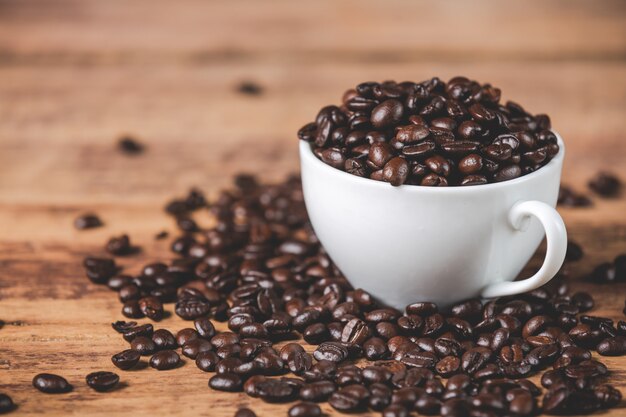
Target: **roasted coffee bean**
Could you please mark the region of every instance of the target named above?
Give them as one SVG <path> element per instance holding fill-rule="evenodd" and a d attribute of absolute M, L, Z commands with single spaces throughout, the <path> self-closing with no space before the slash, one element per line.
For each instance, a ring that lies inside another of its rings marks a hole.
<path fill-rule="evenodd" d="M 626 355 L 626 336 L 616 336 L 614 337 L 610 337 L 603 340 L 597 345 L 596 349 L 598 353 L 604 356 L 621 356 Z"/>
<path fill-rule="evenodd" d="M 404 113 L 404 109 L 402 103 L 394 98 L 383 102 L 374 108 L 371 113 L 371 119 L 370 121 L 373 126 L 378 129 L 383 129 L 394 125 L 402 119 Z"/>
<path fill-rule="evenodd" d="M 190 328 L 185 328 L 177 332 L 176 337 L 176 341 L 179 346 L 183 346 L 184 345 L 192 340 L 197 339 L 200 337 L 198 332 L 194 329 Z"/>
<path fill-rule="evenodd" d="M 128 155 L 136 155 L 140 154 L 145 150 L 145 146 L 139 142 L 134 138 L 129 136 L 125 136 L 118 139 L 117 146 L 120 151 Z"/>
<path fill-rule="evenodd" d="M 115 388 L 119 382 L 119 376 L 112 372 L 102 371 L 90 373 L 86 377 L 86 382 L 88 386 L 97 391 L 102 392 L 109 391 Z"/>
<path fill-rule="evenodd" d="M 405 158 L 397 156 L 391 159 L 384 165 L 383 170 L 383 180 L 392 184 L 390 185 L 397 186 L 401 185 L 405 183 L 408 177 L 409 173 L 409 166 Z"/>
<path fill-rule="evenodd" d="M 176 368 L 181 362 L 180 357 L 176 351 L 170 350 L 164 350 L 156 353 L 150 358 L 150 366 L 160 371 L 163 370 L 167 370 Z"/>
<path fill-rule="evenodd" d="M 237 392 L 242 390 L 243 386 L 241 378 L 237 375 L 232 373 L 223 373 L 212 376 L 209 380 L 209 387 L 218 391 Z"/>
<path fill-rule="evenodd" d="M 349 353 L 346 347 L 339 343 L 335 342 L 324 342 L 318 346 L 313 355 L 317 361 L 326 360 L 333 362 L 340 362 L 348 358 Z"/>
<path fill-rule="evenodd" d="M 0 414 L 5 414 L 15 410 L 16 407 L 12 399 L 9 395 L 2 393 L 0 393 Z"/>
<path fill-rule="evenodd" d="M 124 333 L 129 330 L 137 326 L 137 322 L 133 321 L 128 322 L 124 321 L 117 321 L 113 323 L 112 322 L 112 326 L 115 331 L 119 333 Z"/>
<path fill-rule="evenodd" d="M 257 417 L 255 413 L 251 410 L 248 408 L 242 408 L 238 409 L 234 416 L 235 417 Z"/>
<path fill-rule="evenodd" d="M 196 366 L 200 369 L 205 372 L 214 372 L 217 364 L 219 360 L 219 358 L 215 352 L 211 351 L 204 351 L 198 353 L 195 359 Z"/>
<path fill-rule="evenodd" d="M 143 318 L 144 316 L 139 305 L 137 300 L 129 300 L 124 303 L 122 310 L 123 315 L 129 318 Z"/>
<path fill-rule="evenodd" d="M 139 299 L 138 303 L 141 311 L 145 316 L 155 321 L 160 321 L 163 317 L 164 310 L 162 302 L 158 298 L 151 296 Z"/>
<path fill-rule="evenodd" d="M 40 373 L 35 376 L 32 381 L 33 386 L 37 389 L 42 392 L 51 394 L 56 393 L 65 393 L 71 391 L 73 388 L 66 379 L 58 375 L 46 373 Z"/>
<path fill-rule="evenodd" d="M 139 362 L 140 358 L 140 353 L 132 349 L 128 349 L 116 354 L 112 356 L 111 360 L 114 365 L 120 369 L 127 370 L 132 368 Z"/>
<path fill-rule="evenodd" d="M 323 381 L 317 381 L 306 384 L 300 389 L 299 393 L 300 399 L 307 401 L 312 401 L 317 402 L 326 401 L 330 396 L 330 395 L 336 391 L 336 387 L 334 383 L 330 381 Z"/>
<path fill-rule="evenodd" d="M 619 192 L 621 188 L 621 182 L 619 178 L 613 174 L 608 172 L 598 172 L 593 178 L 589 180 L 588 184 L 589 188 L 598 194 L 604 197 L 612 197 L 616 196 Z"/>
<path fill-rule="evenodd" d="M 178 345 L 174 336 L 171 332 L 165 329 L 157 329 L 152 335 L 152 341 L 154 342 L 156 350 L 160 350 L 177 349 Z"/>
<path fill-rule="evenodd" d="M 203 298 L 187 298 L 183 299 L 179 299 L 176 304 L 175 309 L 176 314 L 180 317 L 185 320 L 193 320 L 205 316 L 209 314 L 211 310 L 211 305 L 209 301 Z"/>
<path fill-rule="evenodd" d="M 182 346 L 182 354 L 187 357 L 195 360 L 199 353 L 204 352 L 210 351 L 214 348 L 210 342 L 203 339 L 193 339 L 188 342 Z"/>
<path fill-rule="evenodd" d="M 141 336 L 150 338 L 153 334 L 153 328 L 152 324 L 143 324 L 145 325 L 134 326 L 127 329 L 123 333 L 123 337 L 127 342 L 131 342 L 137 337 Z M 129 322 L 132 323 L 137 323 L 133 322 Z"/>
<path fill-rule="evenodd" d="M 269 378 L 257 383 L 255 388 L 257 396 L 265 401 L 272 403 L 292 401 L 297 394 L 298 390 L 291 384 L 283 380 L 277 379 L 271 379 Z"/>
<path fill-rule="evenodd" d="M 87 276 L 93 283 L 100 284 L 104 284 L 113 276 L 117 273 L 117 268 L 114 259 L 104 258 L 88 257 L 83 260 L 83 265 L 86 271 Z"/>
<path fill-rule="evenodd" d="M 123 256 L 131 254 L 135 251 L 133 247 L 130 242 L 129 236 L 125 234 L 117 237 L 112 237 L 107 243 L 105 247 L 106 251 L 113 255 L 118 256 Z"/>
<path fill-rule="evenodd" d="M 320 407 L 316 404 L 307 402 L 301 402 L 294 405 L 289 409 L 288 414 L 289 417 L 318 417 L 322 416 L 322 412 Z"/>
<path fill-rule="evenodd" d="M 350 412 L 358 410 L 363 406 L 369 395 L 369 392 L 363 387 L 359 385 L 352 385 L 343 388 L 332 394 L 328 401 L 331 406 L 337 410 L 343 412 Z"/>
<path fill-rule="evenodd" d="M 143 356 L 147 356 L 153 354 L 156 350 L 156 346 L 152 339 L 144 336 L 138 336 L 132 340 L 131 344 L 131 348 L 139 353 Z"/>
<path fill-rule="evenodd" d="M 74 222 L 74 227 L 79 230 L 89 229 L 92 228 L 96 228 L 102 226 L 103 224 L 100 218 L 95 214 L 85 214 L 76 218 Z"/>

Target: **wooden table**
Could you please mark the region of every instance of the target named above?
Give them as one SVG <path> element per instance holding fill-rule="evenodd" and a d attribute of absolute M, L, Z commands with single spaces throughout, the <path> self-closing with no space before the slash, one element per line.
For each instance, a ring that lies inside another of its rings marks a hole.
<path fill-rule="evenodd" d="M 286 415 L 287 405 L 269 405 L 245 396 L 213 392 L 207 388 L 208 377 L 188 361 L 181 369 L 160 374 L 150 370 L 122 372 L 122 388 L 106 395 L 85 387 L 84 376 L 93 370 L 113 370 L 109 356 L 126 345 L 109 325 L 121 316 L 115 294 L 88 282 L 79 263 L 86 254 L 101 253 L 103 243 L 110 235 L 128 232 L 145 251 L 123 263 L 134 273 L 143 263 L 168 256 L 167 242 L 152 239 L 163 228 L 176 230 L 161 209 L 166 201 L 195 185 L 212 194 L 228 184 L 233 174 L 245 169 L 271 182 L 298 168 L 295 132 L 325 104 L 338 101 L 344 89 L 364 80 L 447 78 L 461 73 L 494 84 L 533 112 L 547 112 L 568 144 L 564 181 L 583 191 L 587 179 L 599 169 L 610 168 L 626 180 L 626 24 L 626 3 L 619 1 L 432 2 L 428 1 L 267 1 L 221 2 L 194 1 L 0 0 L 0 317 L 5 323 L 0 332 L 0 391 L 10 393 L 20 407 L 14 415 L 179 415 L 232 416 L 238 407 L 250 405 L 262 416 Z M 594 199 L 593 209 L 561 209 L 571 236 L 583 244 L 587 255 L 575 268 L 577 277 L 626 249 L 626 198 L 612 200 Z M 621 319 L 626 285 L 603 286 L 575 283 L 597 296 L 595 313 Z M 30 387 L 33 374 L 46 371 L 64 374 L 77 388 L 69 395 L 45 396 Z M 125 132 L 135 135 L 149 147 L 141 157 L 126 157 L 115 150 L 116 139 Z M 71 227 L 74 217 L 93 209 L 107 222 L 105 228 L 81 232 Z M 626 395 L 626 359 L 602 358 L 614 370 L 612 380 Z M 244 79 L 263 85 L 264 93 L 256 98 L 239 94 L 234 87 Z M 162 324 L 172 330 L 185 324 L 174 316 Z M 626 413 L 623 407 L 606 414 L 614 417 Z"/>

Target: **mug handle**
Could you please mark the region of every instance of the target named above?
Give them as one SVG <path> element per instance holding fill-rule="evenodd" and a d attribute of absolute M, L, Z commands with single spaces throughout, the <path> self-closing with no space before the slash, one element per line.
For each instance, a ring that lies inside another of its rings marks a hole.
<path fill-rule="evenodd" d="M 554 208 L 545 203 L 538 201 L 523 201 L 515 204 L 511 209 L 508 216 L 511 226 L 516 230 L 521 231 L 525 230 L 530 216 L 535 216 L 541 223 L 545 231 L 547 242 L 547 247 L 545 259 L 539 271 L 529 278 L 519 281 L 493 283 L 482 290 L 481 297 L 489 298 L 513 295 L 533 290 L 547 283 L 557 274 L 565 258 L 567 247 L 567 232 L 562 218 Z"/>

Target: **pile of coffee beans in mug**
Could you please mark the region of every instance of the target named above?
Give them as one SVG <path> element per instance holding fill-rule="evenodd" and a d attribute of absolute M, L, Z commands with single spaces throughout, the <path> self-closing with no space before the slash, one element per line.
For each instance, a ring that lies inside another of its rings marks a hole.
<path fill-rule="evenodd" d="M 144 355 L 153 369 L 165 371 L 179 367 L 184 358 L 194 361 L 199 371 L 207 372 L 207 384 L 211 389 L 228 392 L 242 392 L 270 403 L 297 402 L 289 411 L 290 416 L 318 416 L 321 412 L 316 403 L 326 402 L 340 412 L 380 411 L 385 416 L 405 416 L 414 411 L 424 415 L 461 416 L 487 416 L 590 413 L 618 405 L 622 394 L 607 382 L 611 371 L 594 355 L 611 356 L 626 355 L 626 322 L 591 315 L 595 302 L 588 292 L 571 292 L 564 278 L 556 278 L 548 285 L 525 294 L 486 301 L 468 300 L 443 311 L 430 301 L 414 302 L 401 311 L 381 306 L 365 290 L 352 288 L 329 258 L 313 232 L 306 213 L 299 178 L 293 177 L 274 185 L 260 185 L 252 175 L 238 175 L 234 187 L 210 202 L 195 189 L 186 197 L 169 202 L 165 210 L 175 218 L 181 234 L 170 242 L 174 259 L 145 265 L 137 276 L 124 274 L 112 258 L 86 258 L 84 264 L 88 278 L 117 292 L 127 319 L 112 324 L 130 346 L 112 357 L 113 364 L 121 370 L 133 369 Z M 169 305 L 190 326 L 176 331 L 156 327 Z M 200 227 L 192 218 L 196 210 L 209 210 L 215 223 L 209 228 Z M 568 255 L 571 262 L 583 257 L 582 249 L 572 242 Z M 525 123 L 545 126 L 545 120 L 527 117 Z M 476 97 L 494 97 L 495 92 L 489 89 Z M 528 378 L 540 375 L 541 388 Z M 255 412 L 243 408 L 239 415 L 253 416 Z M 134 320 L 146 317 L 153 321 L 139 324 Z"/>
<path fill-rule="evenodd" d="M 517 103 L 509 101 L 502 105 L 500 89 L 462 77 L 454 77 L 446 83 L 436 77 L 419 83 L 387 81 L 362 83 L 344 93 L 341 105 L 328 105 L 320 110 L 314 121 L 303 126 L 298 133 L 299 139 L 310 142 L 314 153 L 321 161 L 337 169 L 362 177 L 388 182 L 395 186 L 406 184 L 429 186 L 468 186 L 509 180 L 531 173 L 549 162 L 560 151 L 556 136 L 552 131 L 549 117 L 544 114 L 532 115 Z"/>

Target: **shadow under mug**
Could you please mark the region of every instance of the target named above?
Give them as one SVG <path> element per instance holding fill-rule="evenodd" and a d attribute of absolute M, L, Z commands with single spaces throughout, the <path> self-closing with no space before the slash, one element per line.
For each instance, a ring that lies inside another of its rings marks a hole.
<path fill-rule="evenodd" d="M 314 230 L 329 255 L 355 289 L 361 287 L 382 303 L 401 310 L 414 301 L 431 301 L 443 307 L 473 297 L 499 297 L 530 291 L 546 283 L 557 273 L 563 262 L 567 246 L 567 234 L 563 221 L 555 209 L 565 149 L 561 137 L 556 133 L 560 152 L 545 166 L 530 174 L 507 181 L 474 186 L 436 187 L 405 185 L 394 187 L 387 183 L 359 177 L 331 167 L 316 158 L 309 143 L 301 141 L 300 150 L 302 183 L 306 207 Z M 545 233 L 547 240 L 547 250 L 543 265 L 533 277 L 513 282 L 540 244 Z"/>

